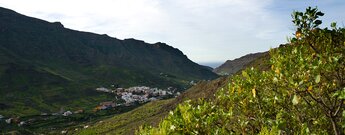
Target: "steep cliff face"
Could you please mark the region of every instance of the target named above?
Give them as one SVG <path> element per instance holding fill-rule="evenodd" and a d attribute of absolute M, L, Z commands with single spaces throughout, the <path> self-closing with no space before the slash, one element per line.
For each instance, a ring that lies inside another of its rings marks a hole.
<path fill-rule="evenodd" d="M 249 54 L 233 60 L 227 60 L 225 63 L 218 67 L 213 70 L 216 73 L 220 75 L 231 75 L 237 72 L 242 69 L 243 69 L 244 66 L 250 63 L 254 60 L 258 58 L 267 54 L 267 52 L 263 52 L 261 53 L 257 53 Z"/>

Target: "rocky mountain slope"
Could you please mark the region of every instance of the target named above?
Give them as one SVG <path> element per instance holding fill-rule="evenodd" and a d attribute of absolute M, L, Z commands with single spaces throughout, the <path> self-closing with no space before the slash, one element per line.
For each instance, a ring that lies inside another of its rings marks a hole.
<path fill-rule="evenodd" d="M 0 8 L 0 114 L 17 115 L 38 114 L 42 112 L 58 111 L 62 106 L 66 108 L 82 108 L 89 105 L 97 104 L 97 101 L 113 99 L 110 97 L 94 92 L 95 87 L 115 85 L 125 87 L 141 85 L 164 88 L 171 86 L 183 90 L 191 80 L 197 80 L 212 79 L 218 76 L 206 68 L 197 64 L 190 60 L 179 50 L 163 43 L 148 44 L 143 41 L 132 39 L 121 40 L 104 35 L 78 31 L 66 28 L 59 22 L 52 23 L 42 20 L 25 16 L 8 9 Z"/>
<path fill-rule="evenodd" d="M 251 62 L 256 59 L 264 55 L 268 55 L 268 52 L 264 52 L 260 53 L 255 53 L 249 54 L 233 60 L 227 60 L 225 63 L 218 67 L 213 70 L 216 73 L 222 75 L 231 75 L 237 72 L 241 69 L 243 69 L 243 67 Z"/>

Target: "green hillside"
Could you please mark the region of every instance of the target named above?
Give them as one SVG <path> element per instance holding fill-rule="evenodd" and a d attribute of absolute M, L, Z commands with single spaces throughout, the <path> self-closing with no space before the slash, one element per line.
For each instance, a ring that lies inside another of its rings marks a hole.
<path fill-rule="evenodd" d="M 102 120 L 96 122 L 84 123 L 84 124 L 68 128 L 69 134 L 82 134 L 80 135 L 89 134 L 134 134 L 138 129 L 140 125 L 146 125 L 157 126 L 162 119 L 168 115 L 170 111 L 177 107 L 176 106 L 185 101 L 190 100 L 194 102 L 200 99 L 200 98 L 204 99 L 213 100 L 215 95 L 217 91 L 226 86 L 231 77 L 221 77 L 211 81 L 201 81 L 181 94 L 181 95 L 173 99 L 167 100 L 158 101 L 146 104 L 136 109 L 124 114 L 118 115 Z M 263 55 L 254 60 L 248 64 L 243 67 L 255 67 L 262 70 L 270 69 L 269 62 L 269 55 Z M 89 125 L 90 127 L 86 129 L 82 129 L 84 125 Z M 77 127 L 78 131 L 74 131 Z"/>
<path fill-rule="evenodd" d="M 104 35 L 77 31 L 65 28 L 62 24 L 58 22 L 52 23 L 37 19 L 25 16 L 8 9 L 0 8 L 0 108 L 0 114 L 8 117 L 15 116 L 23 116 L 37 114 L 44 112 L 58 112 L 61 108 L 68 109 L 82 109 L 86 110 L 91 109 L 100 102 L 105 101 L 113 100 L 113 96 L 95 92 L 95 88 L 100 87 L 109 87 L 113 85 L 126 88 L 132 86 L 138 86 L 142 85 L 161 88 L 173 87 L 183 90 L 189 86 L 189 82 L 193 80 L 203 80 L 216 78 L 218 76 L 206 68 L 191 61 L 179 50 L 163 43 L 148 44 L 143 41 L 132 39 L 121 40 Z"/>
<path fill-rule="evenodd" d="M 230 79 L 225 87 L 218 91 L 215 99 L 201 99 L 198 101 L 187 101 L 179 105 L 156 127 L 148 126 L 144 126 L 139 130 L 138 134 L 146 135 L 151 134 L 224 134 L 292 134 L 333 134 L 340 135 L 345 133 L 345 101 L 345 82 L 344 78 L 345 68 L 345 28 L 341 28 L 337 27 L 336 23 L 332 23 L 330 28 L 322 28 L 317 27 L 323 22 L 317 19 L 324 14 L 316 9 L 308 7 L 304 13 L 298 12 L 293 13 L 293 22 L 297 28 L 295 37 L 291 38 L 290 43 L 279 48 L 270 50 L 270 68 L 263 71 L 256 68 L 248 68 Z"/>
<path fill-rule="evenodd" d="M 83 135 L 104 134 L 139 134 L 143 135 L 182 134 L 281 134 L 332 134 L 341 135 L 345 133 L 345 29 L 332 23 L 330 28 L 319 28 L 322 21 L 318 18 L 325 15 L 316 8 L 308 7 L 305 12 L 294 12 L 292 16 L 296 31 L 293 37 L 289 39 L 288 43 L 243 63 L 234 75 L 209 81 L 217 76 L 208 69 L 191 61 L 179 50 L 163 43 L 150 44 L 134 39 L 119 40 L 108 36 L 76 31 L 64 28 L 61 23 L 52 23 L 24 16 L 7 9 L 0 8 L 0 114 L 9 117 L 21 116 L 29 122 L 35 115 L 36 122 L 23 127 L 10 125 L 0 120 L 0 133 L 27 134 L 79 134 Z M 91 109 L 98 103 L 114 99 L 111 95 L 97 92 L 93 89 L 102 86 L 118 85 L 122 87 L 141 85 L 163 88 L 171 86 L 184 90 L 192 80 L 199 82 L 175 98 L 155 101 L 147 103 L 141 106 L 132 106 L 96 112 Z M 45 112 L 56 112 L 62 109 L 82 109 L 86 112 L 68 117 L 60 116 L 42 116 L 36 115 Z"/>
<path fill-rule="evenodd" d="M 236 73 L 240 70 L 244 68 L 247 65 L 258 58 L 264 55 L 267 55 L 267 52 L 262 52 L 260 53 L 254 53 L 248 54 L 239 58 L 232 60 L 228 60 L 224 63 L 218 67 L 212 71 L 220 75 L 232 75 Z"/>
<path fill-rule="evenodd" d="M 69 134 L 79 134 L 83 135 L 90 134 L 134 134 L 137 129 L 143 124 L 148 125 L 157 125 L 162 119 L 168 115 L 169 111 L 173 110 L 178 104 L 184 101 L 189 100 L 198 100 L 198 98 L 214 98 L 213 96 L 219 87 L 225 86 L 228 79 L 224 77 L 211 81 L 203 81 L 192 87 L 176 98 L 167 100 L 162 100 L 149 103 L 144 105 L 129 112 L 122 114 L 113 116 L 113 117 L 102 120 L 95 122 L 85 123 L 81 125 L 71 127 L 66 129 L 69 131 Z M 86 129 L 82 128 L 87 125 L 91 126 Z M 75 131 L 76 128 L 79 131 Z"/>

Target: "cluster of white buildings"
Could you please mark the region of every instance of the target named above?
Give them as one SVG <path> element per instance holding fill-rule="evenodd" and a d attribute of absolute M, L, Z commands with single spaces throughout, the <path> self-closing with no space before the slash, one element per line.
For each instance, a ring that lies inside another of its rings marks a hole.
<path fill-rule="evenodd" d="M 141 95 L 131 94 L 133 93 L 127 92 L 118 93 L 120 94 L 118 95 L 122 97 L 120 98 L 124 100 L 126 105 L 133 103 L 137 101 L 140 103 L 143 103 L 155 100 L 158 100 L 154 97 L 149 97 L 149 94 Z"/>
<path fill-rule="evenodd" d="M 164 90 L 162 89 L 156 88 L 152 88 L 145 86 L 134 86 L 136 87 L 131 87 L 126 89 L 124 88 L 117 88 L 114 90 L 102 87 L 96 89 L 96 91 L 110 93 L 112 93 L 116 95 L 126 102 L 123 104 L 126 106 L 127 106 L 131 105 L 136 102 L 141 103 L 149 102 L 152 101 L 170 96 L 178 96 L 180 93 L 176 91 L 177 90 L 171 87 L 170 87 Z M 117 105 L 115 106 L 121 106 L 122 104 Z"/>
<path fill-rule="evenodd" d="M 160 89 L 156 88 L 152 88 L 145 86 L 135 86 L 137 87 L 132 87 L 125 89 L 121 88 L 117 88 L 115 91 L 115 92 L 117 96 L 121 96 L 121 100 L 122 98 L 124 100 L 126 104 L 130 104 L 136 102 L 143 103 L 156 100 L 159 99 L 169 96 L 173 96 L 177 94 L 176 92 L 175 94 L 176 89 L 174 89 L 171 87 L 165 90 Z"/>

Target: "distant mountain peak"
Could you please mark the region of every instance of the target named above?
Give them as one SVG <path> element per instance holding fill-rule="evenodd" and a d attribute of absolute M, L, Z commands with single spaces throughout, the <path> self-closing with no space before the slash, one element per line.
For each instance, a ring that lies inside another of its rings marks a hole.
<path fill-rule="evenodd" d="M 257 53 L 251 53 L 246 55 L 239 58 L 237 58 L 233 60 L 228 60 L 224 63 L 218 67 L 213 70 L 216 73 L 222 75 L 231 75 L 237 72 L 242 69 L 243 69 L 243 67 L 259 57 L 267 53 L 268 52 L 261 52 Z"/>

